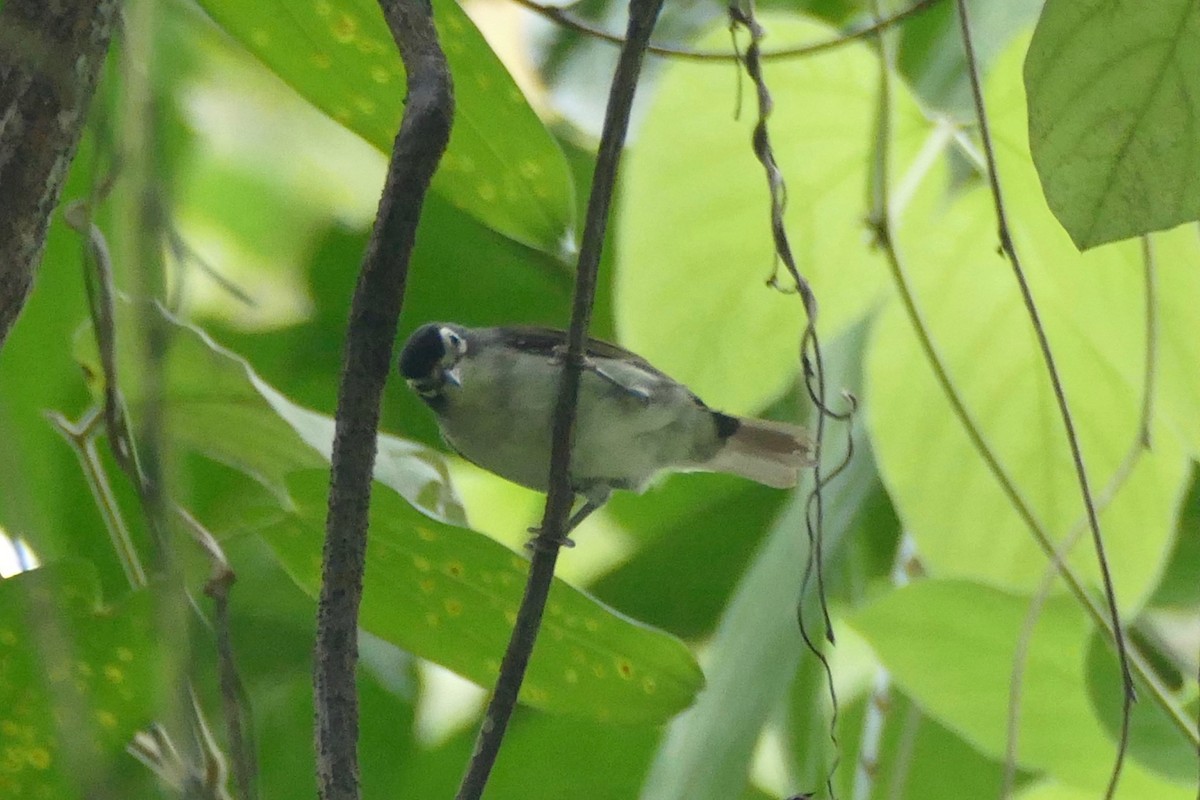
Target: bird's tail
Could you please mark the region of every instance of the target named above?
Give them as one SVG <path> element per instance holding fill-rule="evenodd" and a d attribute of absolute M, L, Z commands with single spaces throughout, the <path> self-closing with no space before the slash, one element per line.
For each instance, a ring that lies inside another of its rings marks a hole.
<path fill-rule="evenodd" d="M 737 475 L 774 488 L 790 488 L 796 486 L 801 468 L 814 465 L 812 438 L 802 427 L 786 423 L 746 418 L 733 418 L 738 423 L 733 433 L 726 438 L 723 448 L 708 462 L 703 465 L 703 469 Z"/>

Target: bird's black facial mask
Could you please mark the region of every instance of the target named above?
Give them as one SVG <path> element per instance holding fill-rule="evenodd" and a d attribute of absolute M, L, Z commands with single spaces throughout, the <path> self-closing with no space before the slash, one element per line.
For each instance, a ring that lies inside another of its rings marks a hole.
<path fill-rule="evenodd" d="M 466 352 L 467 346 L 465 339 L 449 325 L 427 324 L 414 332 L 405 345 L 399 360 L 399 371 L 406 381 L 418 394 L 427 399 L 439 395 L 447 384 L 457 387 L 461 385 L 458 369 L 458 363 Z"/>

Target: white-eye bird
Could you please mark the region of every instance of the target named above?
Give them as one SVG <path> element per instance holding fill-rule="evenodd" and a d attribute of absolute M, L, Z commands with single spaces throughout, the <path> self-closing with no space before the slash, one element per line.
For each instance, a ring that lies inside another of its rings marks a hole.
<path fill-rule="evenodd" d="M 706 471 L 735 474 L 778 489 L 795 486 L 800 468 L 812 465 L 812 444 L 804 429 L 790 424 L 737 417 L 712 410 L 690 390 L 631 352 L 594 338 L 589 341 L 581 379 L 569 474 L 572 489 L 586 501 L 567 524 L 568 532 L 607 500 L 614 488 L 642 492 L 661 471 Z M 565 331 L 525 326 L 470 328 L 450 323 L 429 323 L 418 328 L 405 343 L 399 359 L 399 372 L 435 414 L 446 443 L 464 458 L 512 482 L 543 492 L 548 489 L 553 419 L 566 347 Z"/>

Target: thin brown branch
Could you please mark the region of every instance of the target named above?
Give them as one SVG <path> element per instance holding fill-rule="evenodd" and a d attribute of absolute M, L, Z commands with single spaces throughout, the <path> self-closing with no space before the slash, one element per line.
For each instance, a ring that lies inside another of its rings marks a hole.
<path fill-rule="evenodd" d="M 1129 730 L 1135 693 L 1132 673 L 1114 586 L 1107 558 L 1095 503 L 1071 411 L 1049 341 L 1008 226 L 978 70 L 978 63 L 974 49 L 966 0 L 956 0 L 967 67 L 987 167 L 988 179 L 996 215 L 1001 249 L 1009 261 L 1039 346 L 1067 437 L 1100 571 L 1122 677 L 1122 718 L 1117 755 L 1105 797 L 1111 798 L 1116 790 L 1128 745 Z"/>
<path fill-rule="evenodd" d="M 364 571 L 369 504 L 382 390 L 389 371 L 410 259 L 426 192 L 449 139 L 454 107 L 451 75 L 434 26 L 428 0 L 379 0 L 404 64 L 408 90 L 400 129 L 395 140 L 377 216 L 352 301 L 338 397 L 314 664 L 314 691 L 318 785 L 323 800 L 355 800 L 359 797 L 358 740 L 358 705 L 355 682 L 358 619 Z"/>
<path fill-rule="evenodd" d="M 765 60 L 779 60 L 804 57 L 834 49 L 848 43 L 873 36 L 892 26 L 906 21 L 933 7 L 942 0 L 917 0 L 911 6 L 873 23 L 824 40 L 804 45 L 763 50 L 759 56 Z M 513 0 L 519 5 L 565 28 L 595 39 L 617 45 L 623 44 L 625 40 L 621 36 L 603 30 L 572 15 L 565 9 L 540 3 L 535 0 Z M 741 56 L 738 52 L 696 50 L 684 47 L 650 44 L 646 52 L 662 57 L 696 61 L 725 63 L 740 61 Z"/>
<path fill-rule="evenodd" d="M 216 645 L 219 685 L 234 775 L 241 800 L 253 800 L 253 778 L 255 771 L 255 759 L 249 742 L 246 722 L 247 710 L 241 700 L 243 685 L 237 671 L 233 648 L 229 612 L 229 593 L 236 576 L 220 544 L 212 533 L 184 507 L 176 503 L 173 508 L 196 544 L 202 549 L 210 564 L 210 575 L 204 586 L 204 593 L 214 601 L 212 626 Z"/>
<path fill-rule="evenodd" d="M 483 794 L 514 708 L 540 625 L 574 497 L 569 472 L 572 433 L 575 423 L 579 386 L 600 261 L 617 173 L 645 51 L 664 0 L 631 0 L 626 38 L 612 81 L 580 247 L 566 354 L 554 413 L 548 497 L 533 553 L 527 584 L 492 697 L 489 701 L 468 770 L 456 795 L 457 800 L 477 800 Z"/>
<path fill-rule="evenodd" d="M 1097 499 L 1100 510 L 1106 509 L 1126 483 L 1143 454 L 1150 449 L 1157 353 L 1157 307 L 1155 289 L 1155 268 L 1151 236 L 1142 236 L 1144 299 L 1144 343 L 1142 398 L 1136 435 L 1120 464 Z M 1031 600 L 1014 655 L 1010 683 L 1004 769 L 999 797 L 1004 800 L 1012 794 L 1016 778 L 1019 725 L 1019 703 L 1028 648 L 1033 636 L 1033 629 L 1058 575 L 1053 563 L 1047 570 Z M 1057 549 L 1059 561 L 1065 563 L 1067 557 L 1087 528 L 1087 518 L 1081 518 L 1074 525 Z"/>
<path fill-rule="evenodd" d="M 118 5 L 117 0 L 81 0 L 77 2 L 46 2 L 42 0 L 7 0 L 0 9 L 0 187 L 0 337 L 1 348 L 28 296 L 44 246 L 51 214 L 56 206 L 70 164 L 73 159 L 110 40 Z"/>

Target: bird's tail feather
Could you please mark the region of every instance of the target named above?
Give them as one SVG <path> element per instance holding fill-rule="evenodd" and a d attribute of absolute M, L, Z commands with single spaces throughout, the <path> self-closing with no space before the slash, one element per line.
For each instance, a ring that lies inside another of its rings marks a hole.
<path fill-rule="evenodd" d="M 796 486 L 801 468 L 813 465 L 813 444 L 810 436 L 803 428 L 788 423 L 744 418 L 740 418 L 738 427 L 715 457 L 704 465 L 703 469 L 737 475 L 774 488 L 790 488 Z"/>

